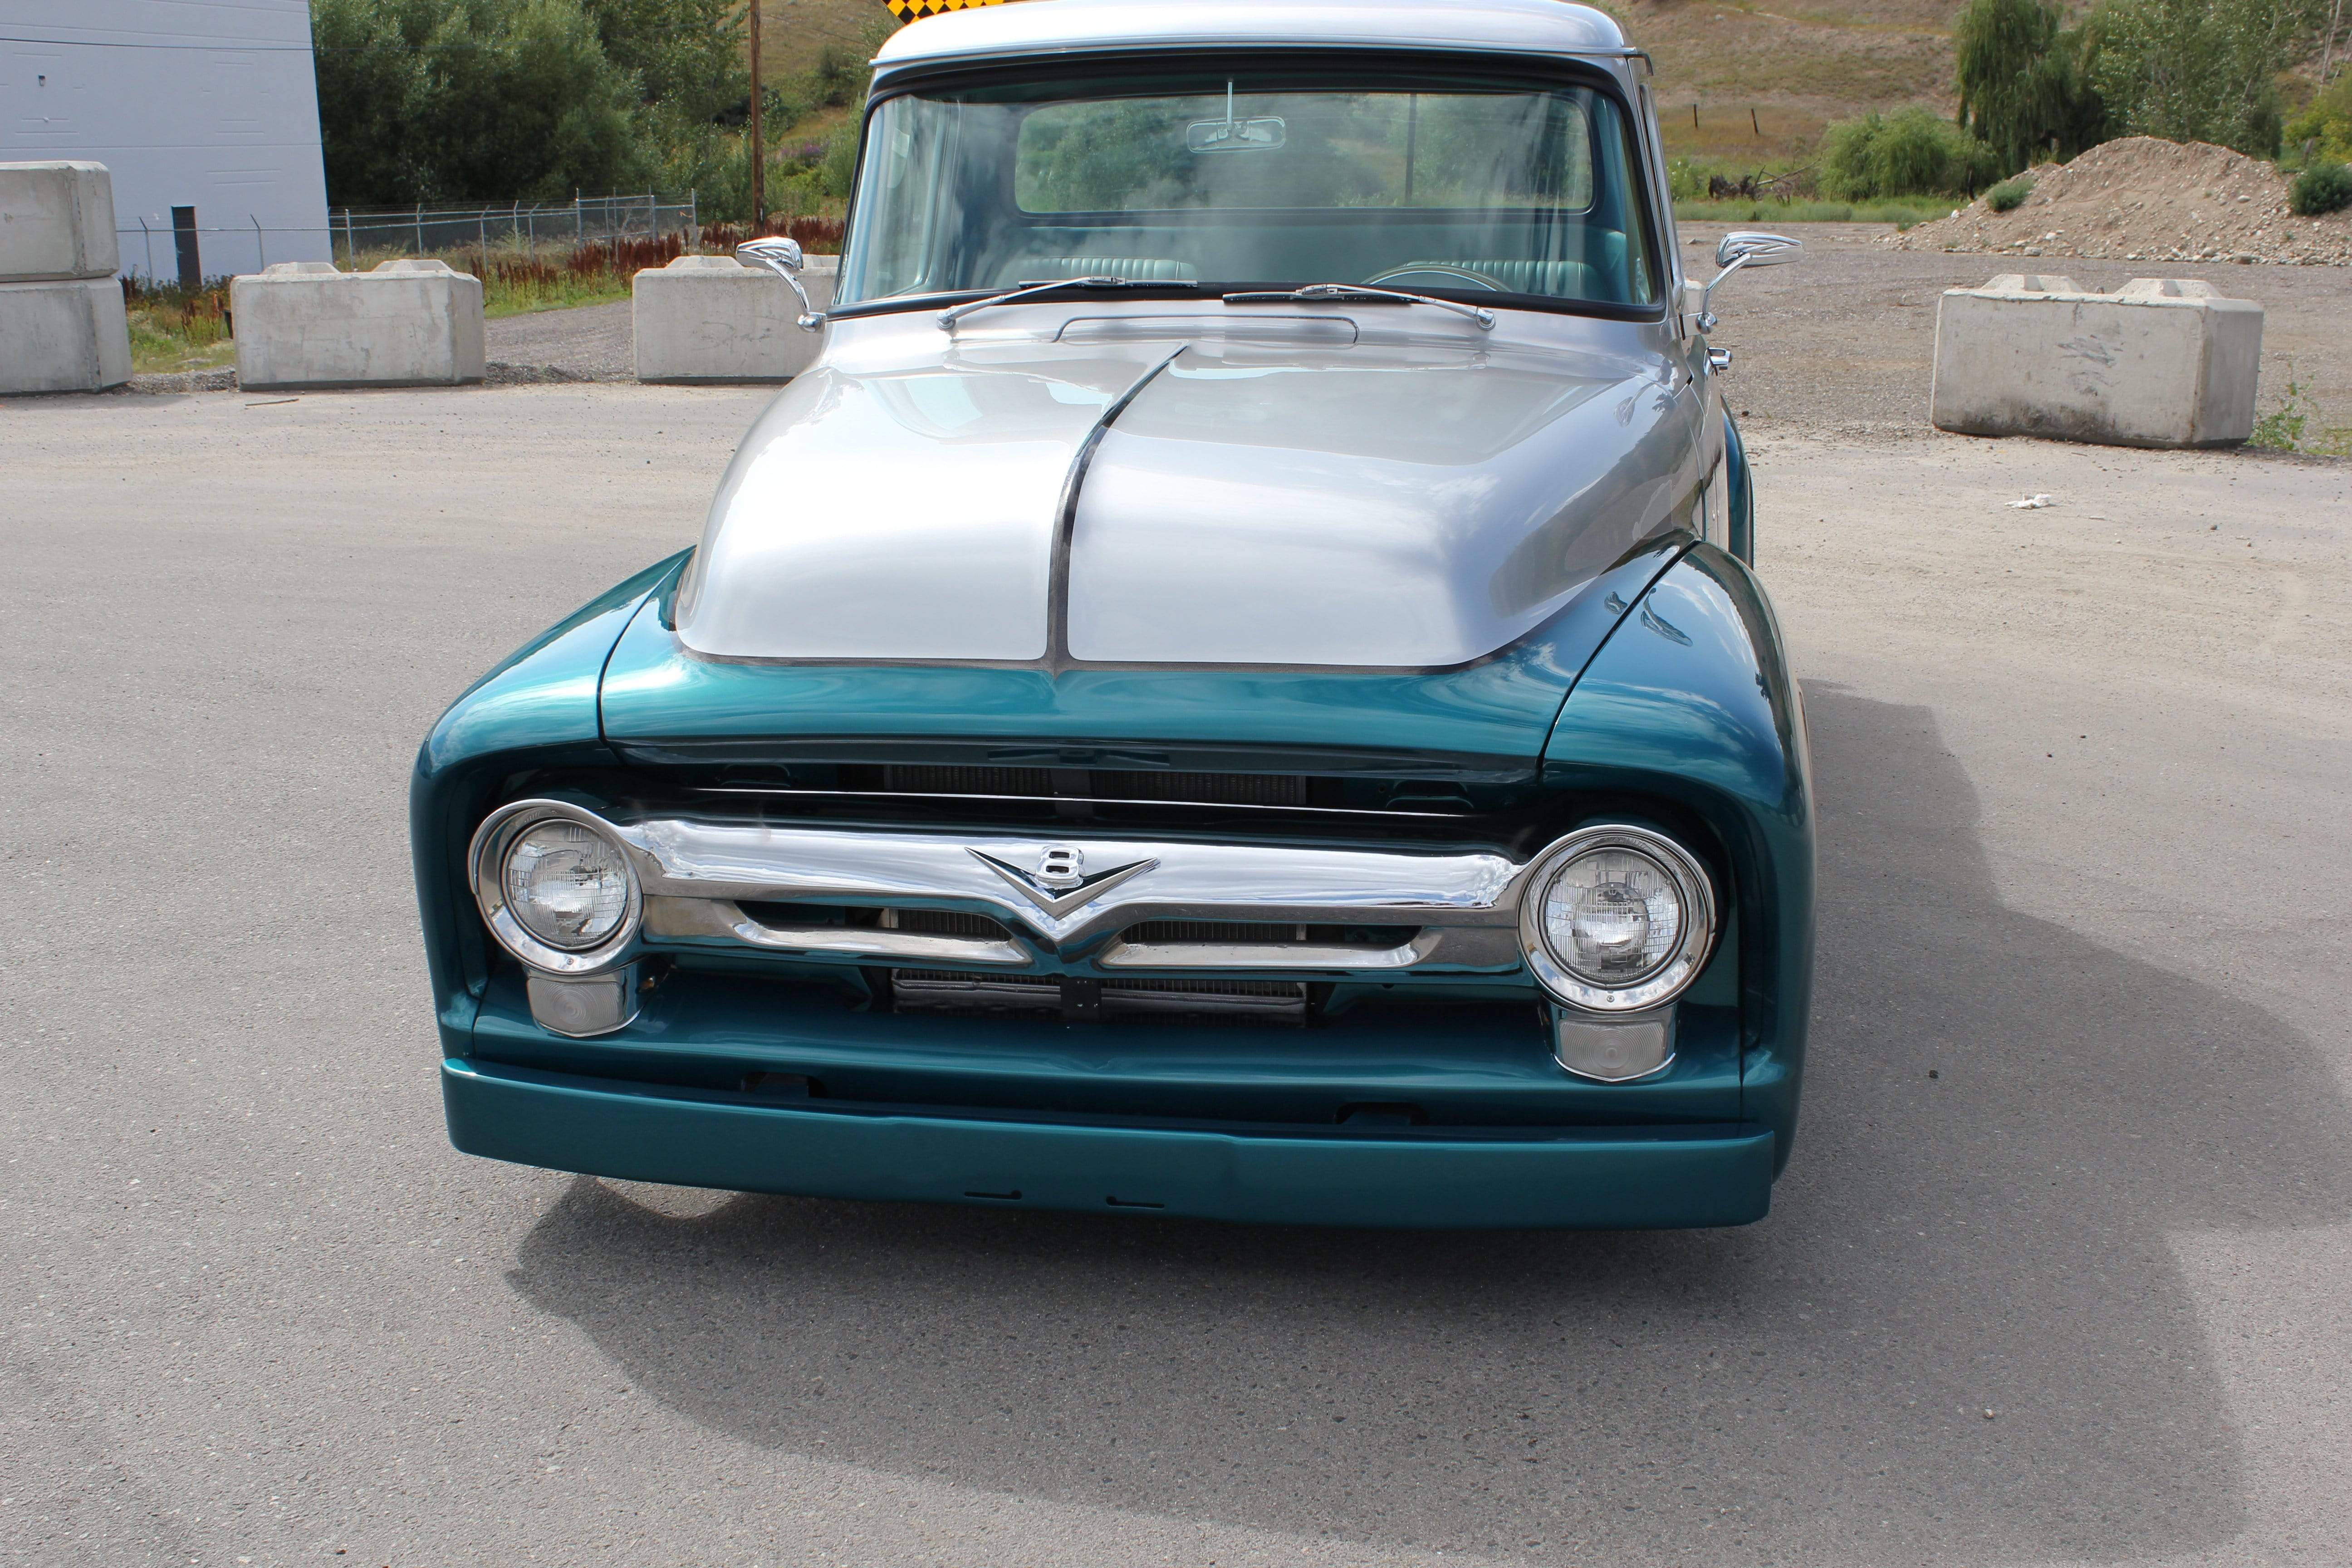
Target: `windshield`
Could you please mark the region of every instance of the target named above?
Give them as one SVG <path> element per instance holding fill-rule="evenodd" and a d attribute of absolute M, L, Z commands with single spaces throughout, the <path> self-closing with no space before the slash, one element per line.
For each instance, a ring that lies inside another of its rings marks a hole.
<path fill-rule="evenodd" d="M 1612 97 L 1588 87 L 1396 71 L 1352 77 L 1324 68 L 1187 68 L 1145 75 L 919 89 L 882 101 L 870 116 L 837 297 L 842 305 L 1093 276 L 1240 289 L 1348 282 L 1496 303 L 1496 295 L 1622 308 L 1653 307 L 1662 295 L 1625 113 Z"/>

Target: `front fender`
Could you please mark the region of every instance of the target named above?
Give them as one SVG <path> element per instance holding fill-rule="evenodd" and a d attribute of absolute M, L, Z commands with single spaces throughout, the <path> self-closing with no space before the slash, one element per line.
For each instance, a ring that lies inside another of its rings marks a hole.
<path fill-rule="evenodd" d="M 412 857 L 431 980 L 446 1056 L 465 1056 L 475 1005 L 489 968 L 480 923 L 473 915 L 464 858 L 471 834 L 503 776 L 551 765 L 611 765 L 616 759 L 604 742 L 597 698 L 603 672 L 614 643 L 642 604 L 683 568 L 683 552 L 614 586 L 509 656 L 450 706 L 422 744 L 414 765 L 410 793 Z"/>
<path fill-rule="evenodd" d="M 1727 467 L 1728 479 L 1728 552 L 1751 568 L 1755 562 L 1754 519 L 1754 496 L 1751 469 L 1737 424 L 1727 407 L 1724 416 Z"/>
<path fill-rule="evenodd" d="M 1704 826 L 1738 921 L 1744 1115 L 1776 1131 L 1776 1170 L 1787 1161 L 1797 1111 L 1812 968 L 1814 876 L 1813 792 L 1800 694 L 1790 678 L 1777 622 L 1761 585 L 1745 564 L 1721 550 L 1701 544 L 1685 555 L 1638 601 L 1584 670 L 1559 714 L 1544 752 L 1543 777 L 1548 786 L 1667 804 Z"/>

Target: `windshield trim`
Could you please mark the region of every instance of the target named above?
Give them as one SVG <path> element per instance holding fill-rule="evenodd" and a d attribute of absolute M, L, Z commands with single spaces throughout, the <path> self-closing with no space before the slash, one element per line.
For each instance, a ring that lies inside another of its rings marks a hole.
<path fill-rule="evenodd" d="M 1413 291 L 1429 297 L 1486 309 L 1637 322 L 1656 322 L 1666 318 L 1664 305 L 1641 306 L 1479 289 L 1454 289 L 1432 287 Z M 1150 302 L 1160 298 L 1162 288 L 1171 300 L 1223 304 L 1223 294 L 1294 290 L 1302 286 L 1295 280 L 1203 280 L 1196 284 L 1133 284 L 1112 299 L 1096 295 L 1068 300 L 1044 296 L 1034 302 L 1045 306 L 1084 303 L 1096 313 L 1114 313 L 1120 304 Z M 887 297 L 835 307 L 826 312 L 828 320 L 859 319 L 927 309 L 940 309 L 996 295 L 997 289 L 962 289 Z M 1346 315 L 1349 301 L 1331 301 L 1328 307 L 1336 315 Z M 1218 314 L 1203 310 L 1203 321 L 1220 320 Z M 1305 301 L 1302 306 L 1318 306 L 1321 302 Z"/>
<path fill-rule="evenodd" d="M 1594 90 L 1613 103 L 1631 127 L 1635 176 L 1643 187 L 1630 203 L 1644 226 L 1659 297 L 1654 305 L 1634 305 L 1550 296 L 1433 288 L 1419 292 L 1496 309 L 1615 321 L 1654 322 L 1669 320 L 1680 265 L 1661 228 L 1661 167 L 1650 167 L 1652 145 L 1646 120 L 1623 82 L 1599 59 L 1649 58 L 1639 49 L 1581 51 L 1575 56 L 1499 53 L 1489 47 L 1447 49 L 1418 42 L 1390 47 L 1360 43 L 1339 47 L 1268 43 L 1237 56 L 1230 47 L 1195 47 L 1139 50 L 1128 45 L 1082 52 L 1022 53 L 909 63 L 877 78 L 861 113 L 856 153 L 844 219 L 844 261 L 856 230 L 857 194 L 864 189 L 865 160 L 873 117 L 883 104 L 922 89 L 997 82 L 1018 68 L 1029 81 L 1097 78 L 1108 56 L 1130 55 L 1139 68 L 1179 70 L 1189 65 L 1213 64 L 1223 69 L 1239 60 L 1268 59 L 1289 65 L 1323 60 L 1360 68 L 1368 65 L 1448 76 L 1492 73 L 1497 81 L 1551 89 L 1572 85 Z M 994 289 L 969 289 L 885 298 L 835 306 L 828 318 L 855 319 L 984 297 Z M 1194 286 L 1199 293 L 1292 288 L 1311 279 L 1201 279 Z"/>

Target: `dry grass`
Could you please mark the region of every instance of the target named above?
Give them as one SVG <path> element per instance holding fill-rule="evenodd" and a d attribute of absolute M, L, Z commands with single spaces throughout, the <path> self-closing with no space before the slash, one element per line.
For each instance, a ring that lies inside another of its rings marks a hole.
<path fill-rule="evenodd" d="M 761 62 L 764 79 L 779 81 L 812 68 L 827 44 L 845 48 L 857 49 L 877 18 L 886 21 L 894 19 L 879 0 L 761 0 L 762 27 Z"/>
<path fill-rule="evenodd" d="M 1717 0 L 1631 0 L 1612 6 L 1635 43 L 1650 50 L 1658 68 L 1653 83 L 1667 152 L 1712 174 L 1784 168 L 1810 162 L 1823 129 L 1832 121 L 1917 102 L 1948 113 L 1955 103 L 1950 28 L 1962 0 L 1848 0 L 1848 4 L 1773 9 Z"/>

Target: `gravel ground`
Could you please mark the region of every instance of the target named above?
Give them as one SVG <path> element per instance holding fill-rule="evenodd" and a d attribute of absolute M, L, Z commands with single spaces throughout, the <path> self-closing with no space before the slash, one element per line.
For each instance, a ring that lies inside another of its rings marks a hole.
<path fill-rule="evenodd" d="M 631 301 L 622 300 L 604 304 L 504 317 L 486 323 L 487 359 L 509 369 L 496 379 L 507 381 L 550 380 L 631 381 L 635 378 Z M 551 377 L 544 374 L 551 369 L 562 373 Z"/>
<path fill-rule="evenodd" d="M 1877 225 L 1796 225 L 1789 231 L 1804 240 L 1808 253 L 1796 263 L 1737 274 L 1716 293 L 1721 325 L 1712 341 L 1736 352 L 1728 395 L 1762 430 L 1777 426 L 1855 437 L 1926 434 L 1938 296 L 1945 288 L 1981 286 L 1993 276 L 2032 266 L 2003 257 L 1896 249 L 1879 243 L 1892 229 Z M 2225 294 L 2256 300 L 2266 308 L 2260 405 L 2264 411 L 2277 405 L 2291 376 L 2322 409 L 2322 424 L 2352 427 L 2352 268 L 2133 263 L 2068 259 L 2062 269 L 2084 287 L 2110 290 L 2136 277 L 2189 277 L 2210 281 Z M 1726 225 L 1682 225 L 1687 271 L 1711 276 L 1711 251 Z"/>
<path fill-rule="evenodd" d="M 2352 464 L 1949 438 L 1918 426 L 1920 326 L 1866 301 L 1941 283 L 1884 258 L 1735 279 L 1726 323 L 1749 333 L 1761 556 L 1803 682 L 1820 785 L 1822 926 L 1806 1122 L 1769 1221 L 1732 1233 L 1368 1237 L 739 1196 L 598 1182 L 467 1159 L 446 1146 L 405 847 L 404 793 L 411 750 L 443 704 L 499 656 L 611 581 L 688 541 L 761 390 L 567 386 L 348 395 L 25 398 L 0 402 L 5 653 L 0 655 L 0 943 L 9 979 L 0 1092 L 0 1563 L 34 1564 L 2315 1564 L 2352 1560 Z"/>

